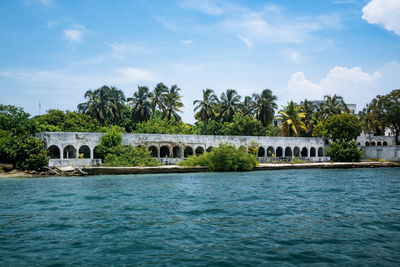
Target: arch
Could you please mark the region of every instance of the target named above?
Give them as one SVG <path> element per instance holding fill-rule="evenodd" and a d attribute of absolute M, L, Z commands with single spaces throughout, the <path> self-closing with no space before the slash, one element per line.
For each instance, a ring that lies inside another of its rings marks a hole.
<path fill-rule="evenodd" d="M 211 145 L 210 147 L 208 147 L 206 151 L 209 152 L 210 152 L 214 149 L 213 148 Z"/>
<path fill-rule="evenodd" d="M 293 151 L 293 155 L 296 157 L 300 157 L 300 148 L 296 146 Z"/>
<path fill-rule="evenodd" d="M 301 157 L 308 157 L 308 149 L 305 147 L 303 147 L 301 151 Z"/>
<path fill-rule="evenodd" d="M 258 157 L 264 157 L 265 155 L 265 149 L 263 147 L 259 147 L 258 152 Z"/>
<path fill-rule="evenodd" d="M 285 157 L 291 157 L 292 155 L 292 151 L 291 147 L 286 147 L 285 150 Z"/>
<path fill-rule="evenodd" d="M 371 144 L 371 146 L 376 146 L 376 145 L 375 141 L 372 141 Z"/>
<path fill-rule="evenodd" d="M 47 150 L 48 150 L 48 155 L 50 159 L 60 159 L 61 154 L 60 151 L 59 147 L 55 145 L 51 145 Z"/>
<path fill-rule="evenodd" d="M 323 149 L 324 148 L 320 147 L 318 149 L 318 157 L 323 157 L 324 156 Z"/>
<path fill-rule="evenodd" d="M 269 146 L 267 149 L 267 157 L 273 157 L 274 153 L 275 155 L 274 148 L 271 146 Z"/>
<path fill-rule="evenodd" d="M 170 148 L 167 146 L 161 146 L 160 151 L 160 158 L 166 157 L 170 157 Z"/>
<path fill-rule="evenodd" d="M 387 142 L 385 140 L 383 143 L 383 146 L 387 146 Z"/>
<path fill-rule="evenodd" d="M 365 141 L 365 146 L 369 146 L 370 145 L 368 141 L 366 143 Z"/>
<path fill-rule="evenodd" d="M 186 146 L 184 150 L 184 157 L 187 157 L 193 155 L 193 148 L 189 146 Z"/>
<path fill-rule="evenodd" d="M 362 143 L 358 142 L 357 145 L 360 146 L 361 144 Z"/>
<path fill-rule="evenodd" d="M 382 144 L 379 140 L 377 143 L 377 146 L 382 146 Z"/>
<path fill-rule="evenodd" d="M 282 157 L 283 155 L 283 151 L 282 147 L 277 147 L 276 152 L 276 157 Z"/>
<path fill-rule="evenodd" d="M 198 155 L 205 153 L 204 152 L 204 148 L 202 146 L 198 146 L 195 151 L 195 154 Z"/>
<path fill-rule="evenodd" d="M 99 146 L 96 146 L 93 150 L 93 157 L 94 159 L 98 159 L 102 158 L 101 154 L 99 150 Z"/>
<path fill-rule="evenodd" d="M 174 148 L 173 146 L 173 157 L 176 158 L 181 158 L 182 156 L 182 150 L 179 146 L 175 146 Z"/>
<path fill-rule="evenodd" d="M 91 154 L 90 148 L 86 145 L 82 145 L 79 149 L 79 154 L 83 154 L 83 158 L 90 158 Z"/>
<path fill-rule="evenodd" d="M 64 148 L 63 153 L 63 157 L 64 159 L 75 158 L 77 157 L 77 153 L 75 152 L 77 152 L 75 147 L 71 145 L 68 145 Z"/>
<path fill-rule="evenodd" d="M 158 156 L 158 150 L 156 146 L 151 146 L 147 149 L 151 152 L 151 156 L 157 158 Z"/>
<path fill-rule="evenodd" d="M 316 157 L 316 149 L 313 147 L 311 147 L 310 152 L 310 157 Z"/>

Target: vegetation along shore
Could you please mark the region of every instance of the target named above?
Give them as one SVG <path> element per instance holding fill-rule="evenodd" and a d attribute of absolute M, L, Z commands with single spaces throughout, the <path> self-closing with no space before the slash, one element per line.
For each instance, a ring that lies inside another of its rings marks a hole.
<path fill-rule="evenodd" d="M 37 133 L 45 131 L 56 132 L 104 132 L 99 148 L 96 152 L 101 157 L 104 167 L 156 167 L 160 165 L 147 149 L 122 144 L 121 133 L 185 134 L 194 135 L 282 136 L 287 137 L 317 137 L 324 138 L 328 156 L 335 162 L 357 162 L 361 160 L 362 153 L 355 140 L 361 133 L 377 135 L 384 135 L 388 129 L 395 135 L 397 145 L 400 131 L 400 88 L 386 95 L 379 95 L 357 114 L 352 114 L 342 97 L 336 95 L 332 96 L 327 95 L 319 104 L 306 99 L 298 103 L 291 101 L 279 109 L 276 103 L 277 98 L 269 88 L 248 96 L 241 97 L 236 90 L 228 89 L 218 98 L 212 89 L 203 89 L 203 98 L 193 101 L 196 121 L 193 125 L 182 121 L 180 115 L 183 105 L 181 91 L 177 85 L 167 86 L 159 82 L 152 91 L 146 86 L 139 86 L 128 99 L 122 91 L 114 87 L 104 86 L 95 90 L 88 90 L 84 96 L 86 101 L 77 105 L 77 111 L 48 110 L 45 114 L 32 117 L 21 108 L 8 105 L 0 105 L 0 163 L 11 164 L 14 169 L 43 171 L 43 167 L 48 166 L 49 157 L 43 141 L 36 137 Z M 258 168 L 257 155 L 257 147 L 238 148 L 229 144 L 221 144 L 218 148 L 200 155 L 194 155 L 179 163 L 181 167 L 205 167 L 213 171 L 244 171 Z M 274 120 L 279 119 L 280 125 L 273 125 Z M 296 164 L 297 158 L 291 159 Z"/>

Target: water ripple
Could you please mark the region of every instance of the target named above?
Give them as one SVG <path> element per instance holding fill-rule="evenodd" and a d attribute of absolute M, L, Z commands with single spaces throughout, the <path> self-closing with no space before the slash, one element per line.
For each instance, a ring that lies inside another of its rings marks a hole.
<path fill-rule="evenodd" d="M 270 265 L 275 266 L 314 265 L 376 265 L 391 266 L 400 265 L 400 168 L 386 169 L 326 170 L 299 170 L 229 173 L 211 173 L 105 176 L 78 178 L 0 179 L 0 266 L 15 266 L 42 265 L 46 266 L 89 265 L 107 266 L 112 265 L 192 265 L 239 266 Z"/>

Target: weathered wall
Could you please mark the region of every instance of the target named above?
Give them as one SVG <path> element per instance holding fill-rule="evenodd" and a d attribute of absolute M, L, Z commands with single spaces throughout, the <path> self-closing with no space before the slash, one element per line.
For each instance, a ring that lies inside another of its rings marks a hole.
<path fill-rule="evenodd" d="M 394 146 L 386 147 L 388 146 L 375 147 L 367 146 L 362 148 L 364 152 L 364 158 L 367 159 L 384 159 L 390 161 L 400 161 L 400 146 Z"/>
<path fill-rule="evenodd" d="M 378 136 L 361 134 L 357 139 L 358 144 L 361 146 L 394 146 L 396 145 L 395 138 L 394 136 Z"/>
<path fill-rule="evenodd" d="M 228 143 L 240 147 L 242 146 L 246 148 L 254 144 L 259 147 L 259 158 L 276 157 L 284 157 L 291 158 L 292 156 L 305 158 L 310 157 L 312 161 L 325 161 L 330 159 L 326 157 L 323 139 L 319 138 L 270 137 L 238 136 L 217 136 L 195 135 L 177 135 L 155 134 L 122 134 L 122 141 L 124 145 L 143 146 L 152 151 L 153 156 L 159 158 L 163 164 L 173 164 L 178 160 L 193 154 L 199 154 L 205 151 L 208 151 L 214 147 L 218 147 L 222 143 Z M 84 158 L 89 159 L 94 159 L 94 149 L 100 142 L 102 133 L 83 133 L 43 132 L 38 135 L 45 141 L 46 146 L 52 153 L 52 159 L 62 160 L 69 159 L 76 159 L 80 153 L 84 153 Z M 59 163 L 62 161 L 51 161 Z"/>

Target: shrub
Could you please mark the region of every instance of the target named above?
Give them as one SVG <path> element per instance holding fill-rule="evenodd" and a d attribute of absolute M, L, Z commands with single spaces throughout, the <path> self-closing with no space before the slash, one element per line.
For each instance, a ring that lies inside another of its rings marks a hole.
<path fill-rule="evenodd" d="M 306 162 L 300 159 L 296 159 L 298 158 L 293 157 L 291 161 L 288 163 L 293 164 L 305 163 Z"/>
<path fill-rule="evenodd" d="M 147 151 L 145 147 L 140 147 L 124 146 L 120 145 L 110 149 L 105 157 L 103 166 L 123 167 L 134 166 L 158 166 L 160 165 L 157 160 L 151 157 L 150 151 Z"/>
<path fill-rule="evenodd" d="M 23 170 L 39 170 L 44 166 L 48 166 L 48 159 L 47 152 L 45 151 L 43 142 L 39 138 L 32 136 L 24 136 L 26 137 L 18 136 L 11 136 L 0 138 L 0 162 L 12 164 L 18 169 Z"/>
<path fill-rule="evenodd" d="M 208 166 L 210 171 L 245 171 L 252 170 L 258 163 L 255 156 L 244 151 L 243 150 L 232 145 L 225 144 L 221 144 L 218 148 L 214 148 L 211 152 L 198 156 L 194 156 L 178 164 L 181 166 Z"/>
<path fill-rule="evenodd" d="M 336 162 L 359 162 L 362 156 L 362 152 L 358 147 L 356 142 L 354 141 L 350 141 L 348 142 L 344 141 L 341 141 L 337 142 L 332 142 L 328 148 L 327 152 L 331 159 L 332 160 Z"/>

